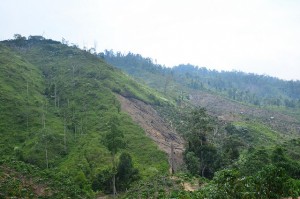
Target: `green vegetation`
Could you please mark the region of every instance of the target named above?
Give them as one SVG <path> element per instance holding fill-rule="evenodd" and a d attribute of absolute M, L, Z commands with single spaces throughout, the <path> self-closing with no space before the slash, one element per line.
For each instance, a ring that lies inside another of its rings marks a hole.
<path fill-rule="evenodd" d="M 297 154 L 299 155 L 298 150 L 292 150 L 290 146 L 300 146 L 296 139 L 282 145 L 281 140 L 277 140 L 271 135 L 276 134 L 266 126 L 260 125 L 255 126 L 255 124 L 250 122 L 237 122 L 233 124 L 229 124 L 223 129 L 226 133 L 218 138 L 214 138 L 215 129 L 218 125 L 214 118 L 210 117 L 203 108 L 192 110 L 187 119 L 188 124 L 184 135 L 187 141 L 187 147 L 184 154 L 186 166 L 186 170 L 184 175 L 179 175 L 164 181 L 169 183 L 163 184 L 158 179 L 151 182 L 143 181 L 146 185 L 134 185 L 129 191 L 125 198 L 130 194 L 136 198 L 154 196 L 160 198 L 239 198 L 265 198 L 279 198 L 296 197 L 300 195 L 300 164 Z M 199 188 L 192 192 L 183 190 L 184 183 L 190 183 L 194 177 L 199 179 Z"/>
<path fill-rule="evenodd" d="M 112 171 L 113 195 L 115 199 L 116 193 L 116 176 L 117 172 L 115 160 L 115 157 L 119 150 L 125 148 L 126 145 L 123 138 L 124 138 L 122 131 L 120 131 L 118 127 L 119 125 L 119 121 L 117 116 L 112 116 L 112 118 L 110 118 L 109 125 L 109 130 L 103 138 L 102 144 L 110 151 L 112 158 Z M 123 160 L 123 156 L 121 156 L 120 159 Z"/>
<path fill-rule="evenodd" d="M 131 157 L 129 153 L 128 153 L 125 152 L 120 155 L 120 159 L 119 164 L 117 170 L 117 182 L 118 190 L 124 191 L 135 181 L 139 179 L 139 173 L 138 169 L 134 168 L 133 162 Z"/>
<path fill-rule="evenodd" d="M 127 114 L 120 112 L 120 105 L 116 98 L 115 93 L 131 98 L 135 98 L 150 104 L 160 105 L 168 102 L 155 92 L 138 84 L 119 70 L 112 67 L 88 52 L 53 41 L 38 37 L 31 37 L 27 40 L 19 38 L 13 40 L 0 42 L 0 108 L 1 112 L 0 119 L 1 145 L 0 154 L 1 159 L 6 159 L 6 164 L 9 169 L 12 161 L 17 160 L 26 165 L 35 165 L 42 172 L 50 172 L 52 176 L 48 176 L 45 181 L 48 187 L 47 181 L 58 178 L 60 174 L 68 175 L 68 179 L 76 188 L 73 193 L 59 189 L 64 195 L 72 197 L 92 197 L 99 192 L 106 191 L 100 187 L 97 192 L 92 191 L 92 185 L 95 178 L 112 168 L 110 151 L 100 142 L 109 130 L 109 121 L 113 115 L 118 114 L 119 120 L 118 130 L 123 133 L 126 144 L 126 148 L 119 151 L 129 153 L 135 166 L 138 170 L 142 179 L 147 179 L 159 173 L 166 173 L 168 169 L 167 155 L 157 149 L 156 145 L 147 137 L 142 129 L 134 123 Z M 8 187 L 3 193 L 9 193 L 12 189 Z M 2 178 L 6 173 L 1 173 Z M 117 158 L 120 153 L 116 153 Z"/>
<path fill-rule="evenodd" d="M 150 86 L 160 90 L 165 93 L 169 91 L 177 96 L 179 101 L 183 96 L 181 92 L 185 92 L 189 89 L 196 90 L 208 91 L 220 94 L 229 98 L 240 102 L 244 102 L 260 106 L 277 107 L 284 107 L 290 109 L 300 108 L 300 81 L 284 81 L 277 78 L 261 75 L 251 74 L 236 71 L 228 72 L 223 71 L 219 72 L 215 70 L 210 70 L 204 67 L 200 67 L 189 64 L 183 64 L 169 68 L 153 63 L 152 58 L 144 58 L 138 54 L 129 53 L 124 55 L 119 52 L 107 51 L 98 55 L 103 58 L 109 63 L 125 71 L 138 79 L 145 81 Z"/>
<path fill-rule="evenodd" d="M 163 93 L 176 101 L 177 108 L 173 108 L 165 106 L 156 108 L 168 119 L 172 121 L 178 132 L 184 137 L 187 142 L 184 158 L 188 172 L 193 175 L 212 179 L 200 189 L 192 193 L 184 191 L 163 191 L 164 197 L 185 198 L 281 198 L 291 196 L 299 196 L 299 152 L 298 132 L 299 124 L 299 92 L 300 86 L 299 81 L 285 81 L 270 77 L 233 71 L 234 72 L 220 72 L 197 67 L 188 64 L 169 68 L 156 64 L 149 58 L 144 58 L 138 54 L 129 53 L 125 55 L 111 51 L 106 51 L 98 55 L 113 65 L 127 72 L 138 80 Z M 209 109 L 210 114 L 216 117 L 209 116 L 203 109 L 193 109 L 191 105 L 210 105 L 206 100 L 212 101 Z M 197 100 L 203 102 L 197 104 Z M 222 120 L 218 120 L 219 116 Z"/>
<path fill-rule="evenodd" d="M 287 82 L 274 78 L 236 72 L 219 72 L 187 65 L 183 65 L 170 69 L 154 64 L 151 59 L 132 54 L 124 55 L 107 51 L 97 56 L 86 51 L 38 36 L 30 36 L 28 39 L 20 35 L 15 35 L 15 39 L 0 42 L 0 158 L 0 198 L 12 197 L 25 198 L 93 198 L 104 195 L 122 198 L 276 198 L 295 197 L 300 195 L 300 144 L 297 132 L 299 109 L 298 82 Z M 155 108 L 186 141 L 183 157 L 185 164 L 172 177 L 168 173 L 169 166 L 166 154 L 162 152 L 137 124 L 125 113 L 121 111 L 121 105 L 117 99 L 116 95 L 137 99 Z M 211 95 L 233 104 L 232 110 L 240 106 L 251 109 L 251 113 L 234 112 L 218 114 L 219 106 L 207 112 L 204 108 L 194 108 L 192 101 L 194 92 L 200 92 L 200 99 L 205 95 Z M 116 65 L 154 89 L 138 83 L 120 70 L 108 65 L 105 61 Z M 278 124 L 281 116 L 293 126 L 284 132 L 286 124 Z M 261 113 L 270 110 L 279 112 Z M 278 113 L 277 118 L 273 117 L 272 113 Z M 248 82 L 254 82 L 250 87 Z"/>
<path fill-rule="evenodd" d="M 210 70 L 206 68 L 194 66 L 189 64 L 176 66 L 171 69 L 155 63 L 149 58 L 144 58 L 138 54 L 129 53 L 124 55 L 119 52 L 116 53 L 111 50 L 98 55 L 108 62 L 126 72 L 137 80 L 146 84 L 164 94 L 169 99 L 174 99 L 177 108 L 164 106 L 156 108 L 168 119 L 172 121 L 178 132 L 184 132 L 187 118 L 191 106 L 196 106 L 205 107 L 212 116 L 219 117 L 226 122 L 238 122 L 245 123 L 240 126 L 253 126 L 249 129 L 260 134 L 261 129 L 264 133 L 263 137 L 259 135 L 252 136 L 256 143 L 264 144 L 271 137 L 271 143 L 285 141 L 299 136 L 299 128 L 300 124 L 299 120 L 300 110 L 299 104 L 300 100 L 299 92 L 300 86 L 299 81 L 286 81 L 271 77 L 245 73 L 234 71 L 230 72 Z"/>
<path fill-rule="evenodd" d="M 85 192 L 78 185 L 74 180 L 72 176 L 56 168 L 44 170 L 33 165 L 25 163 L 24 162 L 11 159 L 2 159 L 0 163 L 0 197 L 3 198 L 34 198 L 38 197 L 43 198 L 64 198 L 68 197 L 77 198 L 83 196 L 90 196 L 90 194 Z"/>
<path fill-rule="evenodd" d="M 216 170 L 221 166 L 219 165 L 220 157 L 218 155 L 216 147 L 208 141 L 208 137 L 207 134 L 211 133 L 213 130 L 212 122 L 209 116 L 206 113 L 204 108 L 198 110 L 194 110 L 191 114 L 191 118 L 189 119 L 187 139 L 188 145 L 185 152 L 185 160 L 187 167 L 193 174 L 197 174 L 203 177 L 211 178 Z"/>
<path fill-rule="evenodd" d="M 282 143 L 283 138 L 281 137 L 279 133 L 273 130 L 267 126 L 262 124 L 258 122 L 248 121 L 239 122 L 234 122 L 233 125 L 228 125 L 226 128 L 227 132 L 233 135 L 235 135 L 239 137 L 246 142 L 247 145 L 251 144 L 257 146 L 265 146 L 267 142 L 269 146 L 273 146 L 273 145 Z"/>

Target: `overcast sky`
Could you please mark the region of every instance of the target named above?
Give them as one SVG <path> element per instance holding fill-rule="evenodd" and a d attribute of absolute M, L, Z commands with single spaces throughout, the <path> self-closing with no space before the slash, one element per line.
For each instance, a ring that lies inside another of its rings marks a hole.
<path fill-rule="evenodd" d="M 162 65 L 172 66 L 184 63 L 188 63 L 213 69 L 222 70 L 238 70 L 274 76 L 284 79 L 300 79 L 300 0 L 154 0 L 25 0 L 1 0 L 0 13 L 0 40 L 11 39 L 16 32 L 25 36 L 34 35 L 42 35 L 47 38 L 61 41 L 62 36 L 71 43 L 75 43 L 81 46 L 93 47 L 96 42 L 98 52 L 107 49 L 112 49 L 126 53 L 128 51 L 152 58 Z"/>

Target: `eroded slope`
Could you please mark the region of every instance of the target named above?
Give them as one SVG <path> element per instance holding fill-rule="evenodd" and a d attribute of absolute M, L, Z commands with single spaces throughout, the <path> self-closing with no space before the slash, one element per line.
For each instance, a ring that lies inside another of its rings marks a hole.
<path fill-rule="evenodd" d="M 151 138 L 158 146 L 162 150 L 168 154 L 170 165 L 174 159 L 174 163 L 175 171 L 183 163 L 183 159 L 182 154 L 184 150 L 184 141 L 167 122 L 163 120 L 163 119 L 152 106 L 145 103 L 139 100 L 132 98 L 126 98 L 120 95 L 116 95 L 121 104 L 121 109 L 132 117 L 132 119 L 144 129 L 147 136 Z M 173 143 L 174 156 L 171 155 L 171 146 Z"/>

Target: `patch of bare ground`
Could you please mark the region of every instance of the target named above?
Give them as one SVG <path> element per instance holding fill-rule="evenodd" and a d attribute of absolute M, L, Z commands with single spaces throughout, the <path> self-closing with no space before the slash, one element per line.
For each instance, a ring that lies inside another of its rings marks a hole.
<path fill-rule="evenodd" d="M 191 192 L 195 191 L 199 189 L 199 185 L 197 184 L 193 184 L 189 182 L 183 182 L 183 187 L 185 191 L 191 191 Z"/>
<path fill-rule="evenodd" d="M 291 197 L 287 198 L 283 198 L 286 199 L 300 199 L 300 197 L 294 198 Z"/>
<path fill-rule="evenodd" d="M 199 185 L 198 180 L 194 179 L 190 181 L 184 181 L 180 178 L 176 176 L 171 176 L 170 179 L 174 181 L 176 181 L 180 180 L 182 182 L 180 183 L 182 187 L 185 191 L 188 191 L 192 192 L 198 190 L 199 190 L 200 186 Z"/>
<path fill-rule="evenodd" d="M 52 193 L 48 190 L 50 190 L 48 186 L 44 184 L 40 183 L 37 183 L 33 178 L 25 176 L 6 166 L 0 166 L 0 170 L 2 170 L 4 174 L 0 179 L 0 184 L 2 183 L 1 181 L 5 181 L 7 177 L 8 178 L 17 179 L 21 182 L 21 186 L 25 188 L 29 189 L 33 192 L 36 197 L 48 197 L 52 195 Z"/>
<path fill-rule="evenodd" d="M 97 199 L 108 199 L 108 196 L 98 196 Z"/>
<path fill-rule="evenodd" d="M 280 131 L 282 133 L 293 133 L 299 136 L 300 132 L 300 121 L 293 117 L 280 112 L 268 110 L 261 108 L 245 105 L 219 96 L 204 92 L 198 92 L 190 94 L 191 103 L 198 106 L 205 107 L 210 114 L 216 117 L 220 120 L 226 123 L 226 122 L 239 121 L 243 118 L 243 119 L 247 118 L 254 119 L 258 120 L 271 127 L 272 129 Z"/>
<path fill-rule="evenodd" d="M 145 103 L 139 100 L 132 98 L 126 98 L 120 95 L 116 94 L 118 99 L 121 104 L 121 109 L 125 112 L 130 115 L 134 122 L 141 126 L 145 131 L 146 135 L 152 139 L 158 146 L 161 150 L 167 153 L 169 157 L 169 162 L 171 166 L 173 162 L 173 166 L 174 170 L 176 170 L 182 165 L 183 161 L 184 141 L 175 131 L 157 112 L 152 106 Z"/>

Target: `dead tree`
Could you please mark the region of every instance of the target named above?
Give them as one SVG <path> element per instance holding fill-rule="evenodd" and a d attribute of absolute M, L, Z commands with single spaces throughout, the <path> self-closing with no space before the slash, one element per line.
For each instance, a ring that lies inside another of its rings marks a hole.
<path fill-rule="evenodd" d="M 64 149 L 66 154 L 67 152 L 67 144 L 66 131 L 66 116 L 64 112 Z"/>
<path fill-rule="evenodd" d="M 28 80 L 26 83 L 27 90 L 26 88 L 27 92 L 25 93 L 27 94 L 26 97 L 26 110 L 27 108 L 26 113 L 26 122 L 27 130 L 28 132 L 29 122 L 29 91 Z"/>
<path fill-rule="evenodd" d="M 48 142 L 47 138 L 48 140 L 47 136 L 45 119 L 45 115 L 43 112 L 42 117 L 42 128 L 43 126 L 42 131 L 43 132 L 42 139 L 43 144 L 44 142 L 45 156 L 46 162 L 46 166 L 47 170 L 49 168 L 48 153 Z"/>
<path fill-rule="evenodd" d="M 175 162 L 174 158 L 174 154 L 175 154 L 173 142 L 171 142 L 171 174 L 173 175 L 175 172 L 175 167 L 174 169 L 175 165 L 174 160 Z"/>

